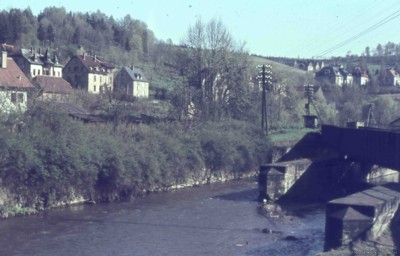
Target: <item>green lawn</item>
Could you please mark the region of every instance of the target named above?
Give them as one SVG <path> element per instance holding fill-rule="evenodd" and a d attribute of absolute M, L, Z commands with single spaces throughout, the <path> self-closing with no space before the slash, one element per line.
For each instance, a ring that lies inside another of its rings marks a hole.
<path fill-rule="evenodd" d="M 272 142 L 278 142 L 295 141 L 300 140 L 306 134 L 310 132 L 317 132 L 320 130 L 318 129 L 310 129 L 304 128 L 302 129 L 293 129 L 283 130 L 276 132 L 271 132 L 269 136 L 270 136 Z"/>

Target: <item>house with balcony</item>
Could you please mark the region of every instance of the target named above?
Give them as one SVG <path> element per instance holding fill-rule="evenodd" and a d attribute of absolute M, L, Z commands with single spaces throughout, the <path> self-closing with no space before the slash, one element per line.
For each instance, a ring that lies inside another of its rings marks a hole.
<path fill-rule="evenodd" d="M 28 78 L 11 57 L 9 57 L 6 51 L 1 51 L 0 70 L 0 112 L 5 114 L 14 113 L 21 113 L 27 110 L 28 92 L 34 88 L 32 84 Z"/>
<path fill-rule="evenodd" d="M 133 97 L 142 98 L 149 98 L 149 82 L 143 73 L 141 69 L 131 66 L 133 67 L 123 67 L 117 74 L 115 78 L 114 85 L 114 92 L 120 95 L 125 95 Z"/>
<path fill-rule="evenodd" d="M 31 79 L 37 76 L 43 76 L 62 77 L 63 66 L 60 62 L 56 54 L 52 54 L 49 49 L 42 51 L 39 47 L 39 49 L 32 48 L 28 49 L 22 48 L 12 55 L 13 58 L 17 64 L 29 79 Z"/>
<path fill-rule="evenodd" d="M 65 66 L 63 70 L 63 78 L 70 83 L 72 87 L 84 90 L 90 93 L 95 94 L 103 93 L 107 91 L 113 91 L 113 81 L 115 66 L 111 63 L 95 55 L 93 56 L 84 53 L 81 55 L 76 55 L 71 58 Z"/>

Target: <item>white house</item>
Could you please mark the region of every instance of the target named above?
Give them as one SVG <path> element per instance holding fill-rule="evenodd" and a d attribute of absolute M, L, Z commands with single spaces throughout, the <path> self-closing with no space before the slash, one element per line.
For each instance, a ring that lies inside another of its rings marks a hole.
<path fill-rule="evenodd" d="M 28 91 L 34 88 L 32 84 L 21 69 L 17 65 L 12 58 L 8 58 L 6 50 L 1 53 L 0 70 L 0 112 L 4 113 L 19 112 L 24 112 L 27 108 L 28 95 Z"/>

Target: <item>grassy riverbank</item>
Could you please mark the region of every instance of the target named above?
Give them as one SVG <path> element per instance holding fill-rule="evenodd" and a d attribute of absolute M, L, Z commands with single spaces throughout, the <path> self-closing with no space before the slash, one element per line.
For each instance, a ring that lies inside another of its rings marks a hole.
<path fill-rule="evenodd" d="M 185 130 L 177 123 L 161 123 L 150 125 L 143 124 L 131 127 L 121 125 L 117 130 L 111 125 L 87 125 L 72 119 L 66 114 L 61 114 L 49 108 L 39 107 L 24 115 L 18 122 L 2 123 L 0 127 L 0 177 L 1 181 L 0 206 L 3 215 L 10 211 L 27 214 L 27 209 L 42 210 L 81 198 L 96 201 L 111 201 L 134 197 L 149 191 L 166 189 L 177 184 L 194 183 L 202 183 L 227 176 L 234 177 L 241 177 L 252 171 L 257 170 L 260 163 L 265 162 L 270 145 L 269 140 L 260 132 L 259 127 L 245 122 L 229 120 L 222 122 L 205 122 L 189 130 Z"/>

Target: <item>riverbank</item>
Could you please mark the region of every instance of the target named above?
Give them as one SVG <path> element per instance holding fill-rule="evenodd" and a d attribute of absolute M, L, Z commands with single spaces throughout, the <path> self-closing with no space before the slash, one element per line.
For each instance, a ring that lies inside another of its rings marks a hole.
<path fill-rule="evenodd" d="M 5 218 L 26 215 L 36 214 L 42 211 L 50 209 L 63 207 L 82 204 L 95 204 L 100 202 L 104 202 L 104 200 L 95 201 L 93 198 L 88 198 L 81 195 L 79 196 L 68 196 L 72 200 L 64 201 L 60 201 L 51 206 L 46 208 L 24 207 L 17 203 L 13 204 L 9 198 L 15 197 L 17 196 L 8 194 L 6 190 L 0 188 L 0 218 Z M 190 179 L 188 182 L 179 184 L 172 184 L 168 186 L 160 187 L 154 187 L 136 194 L 134 197 L 124 198 L 117 197 L 119 198 L 107 202 L 133 200 L 136 198 L 145 196 L 152 193 L 165 192 L 187 188 L 201 186 L 218 183 L 222 183 L 236 180 L 254 178 L 258 175 L 258 170 L 245 173 L 238 176 L 231 173 L 219 173 L 219 175 L 212 175 L 206 178 L 200 180 L 198 179 Z M 9 206 L 7 208 L 1 205 L 8 201 Z"/>

